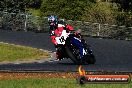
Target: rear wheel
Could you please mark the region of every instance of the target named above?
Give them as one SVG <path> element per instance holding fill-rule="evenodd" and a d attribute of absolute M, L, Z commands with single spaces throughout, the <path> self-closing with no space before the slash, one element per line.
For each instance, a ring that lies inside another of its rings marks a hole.
<path fill-rule="evenodd" d="M 76 64 L 82 64 L 81 61 L 80 59 L 79 61 L 79 58 L 73 54 L 72 50 L 68 47 L 65 48 L 67 49 L 65 49 L 67 54 L 72 61 Z"/>

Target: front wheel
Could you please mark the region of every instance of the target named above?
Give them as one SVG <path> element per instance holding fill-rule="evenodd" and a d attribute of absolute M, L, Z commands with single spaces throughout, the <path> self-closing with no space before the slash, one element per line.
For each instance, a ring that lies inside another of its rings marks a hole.
<path fill-rule="evenodd" d="M 93 54 L 91 55 L 86 55 L 85 57 L 85 61 L 89 64 L 95 64 L 96 60 L 94 55 Z"/>
<path fill-rule="evenodd" d="M 96 60 L 94 55 L 91 49 L 90 50 L 90 45 L 89 45 L 85 43 L 84 42 L 85 48 L 87 51 L 87 55 L 84 56 L 84 58 L 86 62 L 86 63 L 91 64 L 95 64 Z"/>

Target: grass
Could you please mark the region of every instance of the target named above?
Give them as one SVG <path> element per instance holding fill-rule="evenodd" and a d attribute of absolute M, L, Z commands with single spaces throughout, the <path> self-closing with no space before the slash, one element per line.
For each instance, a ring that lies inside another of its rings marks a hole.
<path fill-rule="evenodd" d="M 8 44 L 0 43 L 0 62 L 7 61 L 17 61 L 15 60 L 19 61 L 20 59 L 20 61 L 25 60 L 30 60 L 37 59 L 48 58 L 50 56 L 48 52 L 45 52 L 41 50 L 34 48 L 24 46 L 14 45 Z"/>
<path fill-rule="evenodd" d="M 89 84 L 81 85 L 77 84 L 76 80 L 74 79 L 57 78 L 49 78 L 51 79 L 42 78 L 36 79 L 38 78 L 27 78 L 23 79 L 12 79 L 6 80 L 8 79 L 4 80 L 0 80 L 0 88 L 131 88 L 132 84 L 132 82 L 129 84 Z"/>

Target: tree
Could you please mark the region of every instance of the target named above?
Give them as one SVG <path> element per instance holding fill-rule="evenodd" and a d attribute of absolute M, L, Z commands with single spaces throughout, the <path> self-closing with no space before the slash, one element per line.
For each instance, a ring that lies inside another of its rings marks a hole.
<path fill-rule="evenodd" d="M 132 0 L 111 0 L 111 2 L 114 2 L 120 4 L 121 8 L 120 7 L 121 12 L 122 10 L 127 11 L 132 10 L 131 8 L 132 6 Z"/>
<path fill-rule="evenodd" d="M 113 11 L 119 9 L 117 8 L 113 8 L 111 4 L 107 2 L 99 2 L 101 3 L 92 4 L 91 7 L 87 7 L 85 13 L 84 15 L 83 13 L 82 20 L 87 21 L 100 23 L 104 24 L 108 23 L 109 24 L 115 24 L 116 22 L 115 17 L 113 13 L 115 12 Z"/>
<path fill-rule="evenodd" d="M 44 16 L 46 16 L 50 14 L 56 14 L 63 18 L 75 20 L 80 20 L 80 17 L 83 15 L 85 6 L 89 5 L 89 1 L 87 0 L 79 1 L 81 0 L 49 0 L 51 1 L 47 0 L 43 0 L 42 6 L 41 7 L 41 11 L 42 11 Z"/>
<path fill-rule="evenodd" d="M 33 8 L 38 9 L 41 7 L 42 0 L 29 0 L 27 7 L 29 8 Z"/>
<path fill-rule="evenodd" d="M 0 6 L 1 10 L 5 10 L 9 12 L 14 12 L 25 11 L 25 7 L 28 5 L 30 0 L 2 0 L 4 1 L 0 1 Z"/>

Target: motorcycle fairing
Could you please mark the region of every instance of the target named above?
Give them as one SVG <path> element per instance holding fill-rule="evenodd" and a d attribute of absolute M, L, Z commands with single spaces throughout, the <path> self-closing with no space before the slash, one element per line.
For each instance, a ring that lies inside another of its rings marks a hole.
<path fill-rule="evenodd" d="M 55 38 L 58 44 L 63 44 L 64 45 L 67 38 L 68 36 L 70 34 L 65 31 L 67 30 L 63 30 L 61 33 L 61 36 L 58 36 Z"/>
<path fill-rule="evenodd" d="M 86 54 L 87 54 L 83 46 L 83 44 L 80 39 L 79 39 L 75 37 L 71 37 L 71 40 L 72 44 L 78 47 L 80 52 L 79 51 L 81 58 Z"/>

